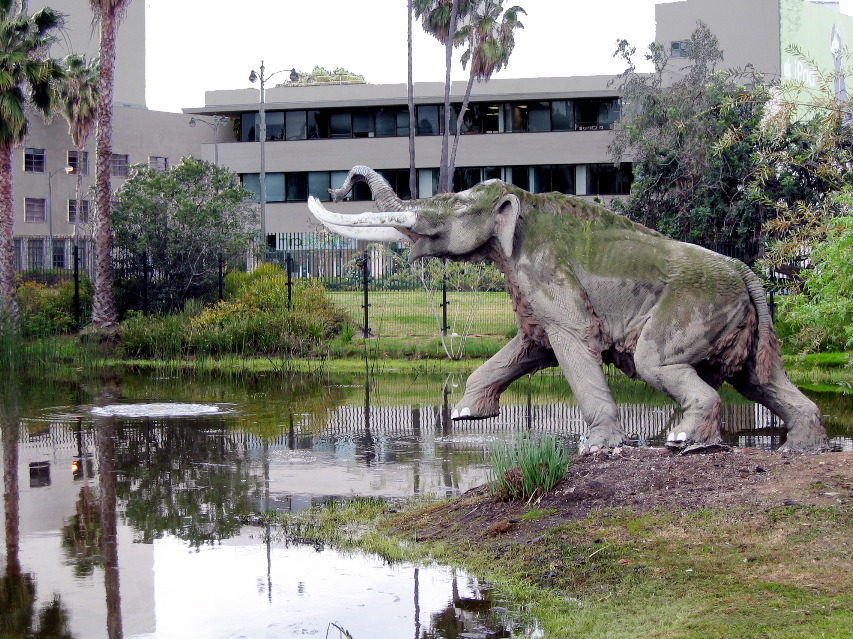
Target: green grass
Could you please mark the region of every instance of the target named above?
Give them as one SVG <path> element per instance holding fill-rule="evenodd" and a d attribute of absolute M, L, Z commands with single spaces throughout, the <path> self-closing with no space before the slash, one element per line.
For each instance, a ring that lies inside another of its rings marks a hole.
<path fill-rule="evenodd" d="M 516 442 L 499 444 L 492 449 L 490 456 L 490 493 L 498 499 L 507 500 L 511 499 L 532 501 L 546 494 L 565 476 L 570 457 L 568 453 L 554 437 L 546 435 L 534 438 L 528 433 L 523 433 Z"/>
<path fill-rule="evenodd" d="M 369 324 L 374 334 L 384 336 L 437 336 L 439 329 L 436 314 L 440 323 L 442 316 L 440 294 L 431 304 L 429 295 L 423 290 L 407 291 L 369 291 Z M 474 293 L 462 293 L 448 292 L 448 324 L 451 332 L 503 336 L 515 331 L 516 326 L 515 316 L 509 296 L 504 292 Z M 327 291 L 327 295 L 336 305 L 345 310 L 356 325 L 363 326 L 363 294 L 359 291 Z M 466 325 L 471 325 L 468 331 L 463 330 Z"/>

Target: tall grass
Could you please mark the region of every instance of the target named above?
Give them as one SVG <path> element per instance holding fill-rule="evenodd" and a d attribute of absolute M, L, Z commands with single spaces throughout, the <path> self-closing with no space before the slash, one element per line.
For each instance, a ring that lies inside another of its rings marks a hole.
<path fill-rule="evenodd" d="M 490 474 L 489 487 L 491 495 L 500 500 L 525 500 L 529 502 L 544 496 L 566 475 L 570 457 L 568 452 L 555 437 L 545 435 L 535 438 L 528 433 L 523 433 L 515 444 L 507 442 L 494 446 L 490 456 Z"/>

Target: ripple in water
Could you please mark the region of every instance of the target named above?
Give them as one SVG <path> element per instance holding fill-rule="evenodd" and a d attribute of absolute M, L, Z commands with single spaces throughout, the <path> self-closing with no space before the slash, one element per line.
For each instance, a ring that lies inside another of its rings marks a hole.
<path fill-rule="evenodd" d="M 96 416 L 111 417 L 141 418 L 156 417 L 188 417 L 227 413 L 221 406 L 210 404 L 181 403 L 155 402 L 153 403 L 119 404 L 114 404 L 101 407 L 93 407 L 90 413 Z"/>

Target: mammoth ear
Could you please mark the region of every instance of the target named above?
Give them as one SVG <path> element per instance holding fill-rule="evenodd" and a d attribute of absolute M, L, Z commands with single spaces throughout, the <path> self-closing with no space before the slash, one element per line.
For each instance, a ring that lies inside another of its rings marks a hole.
<path fill-rule="evenodd" d="M 512 194 L 508 194 L 499 202 L 495 208 L 495 234 L 499 242 L 501 249 L 505 256 L 509 257 L 512 253 L 514 237 L 520 211 L 520 203 L 518 198 Z"/>

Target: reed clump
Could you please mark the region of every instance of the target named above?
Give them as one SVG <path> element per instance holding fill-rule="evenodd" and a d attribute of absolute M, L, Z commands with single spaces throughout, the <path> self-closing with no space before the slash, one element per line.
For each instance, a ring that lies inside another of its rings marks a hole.
<path fill-rule="evenodd" d="M 498 500 L 524 500 L 530 502 L 540 498 L 549 492 L 566 474 L 570 458 L 567 450 L 554 436 L 544 435 L 534 438 L 528 433 L 523 433 L 516 443 L 504 443 L 493 447 L 490 456 L 490 478 L 489 485 L 490 493 Z"/>

